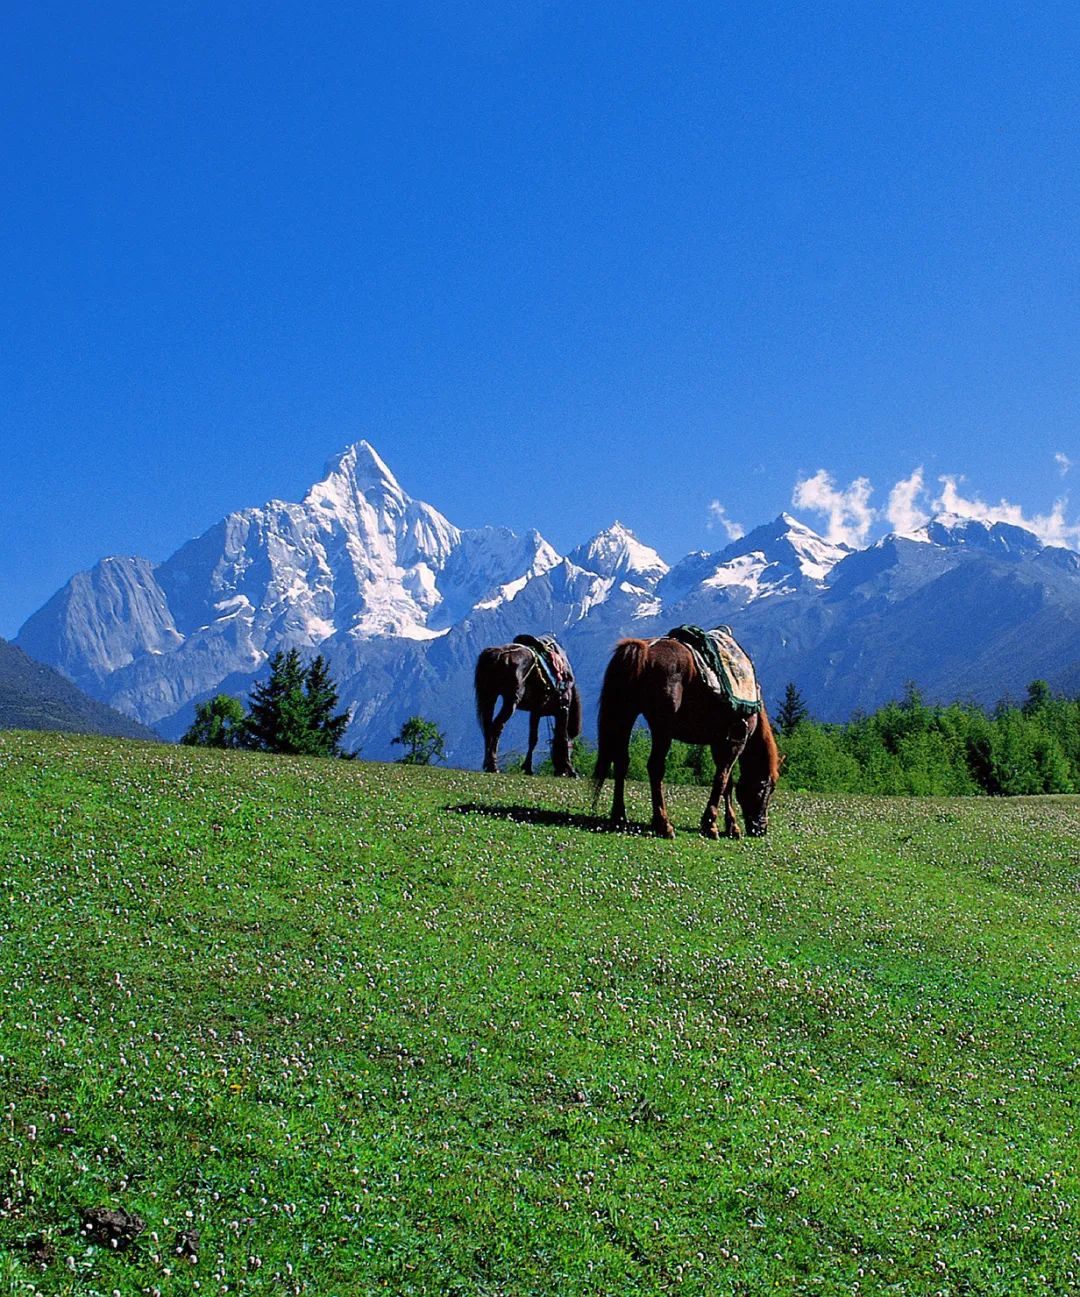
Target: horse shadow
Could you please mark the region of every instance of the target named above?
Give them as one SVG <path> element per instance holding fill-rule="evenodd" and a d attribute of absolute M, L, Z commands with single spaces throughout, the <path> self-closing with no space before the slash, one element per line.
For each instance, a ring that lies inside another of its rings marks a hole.
<path fill-rule="evenodd" d="M 606 833 L 611 831 L 610 820 L 598 815 L 556 810 L 517 804 L 467 802 L 444 807 L 449 812 L 464 815 L 473 815 L 547 827 L 559 827 L 572 828 L 591 833 Z"/>

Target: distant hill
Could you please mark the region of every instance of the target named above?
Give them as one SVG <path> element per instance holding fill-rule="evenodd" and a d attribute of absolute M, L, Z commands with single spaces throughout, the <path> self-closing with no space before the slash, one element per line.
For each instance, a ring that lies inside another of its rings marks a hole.
<path fill-rule="evenodd" d="M 0 638 L 0 729 L 52 730 L 154 740 L 160 737 L 153 731 L 104 704 L 92 699 L 58 672 L 34 660 L 13 644 Z"/>

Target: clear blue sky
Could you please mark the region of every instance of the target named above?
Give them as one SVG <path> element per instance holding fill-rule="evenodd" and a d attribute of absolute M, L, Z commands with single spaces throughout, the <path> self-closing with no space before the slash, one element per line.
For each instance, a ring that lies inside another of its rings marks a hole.
<path fill-rule="evenodd" d="M 409 491 L 462 525 L 534 526 L 566 550 L 618 516 L 670 560 L 726 542 L 709 503 L 749 527 L 791 506 L 795 482 L 827 468 L 839 491 L 866 475 L 882 508 L 892 485 L 922 464 L 930 491 L 942 474 L 965 475 L 963 491 L 1044 515 L 1060 496 L 1072 525 L 1069 461 L 1080 458 L 1080 12 L 1074 4 L 535 4 L 49 4 L 8 8 L 0 76 L 1 172 L 0 634 L 9 636 L 69 575 L 111 552 L 162 558 L 233 508 L 299 494 L 344 444 L 367 436 Z"/>

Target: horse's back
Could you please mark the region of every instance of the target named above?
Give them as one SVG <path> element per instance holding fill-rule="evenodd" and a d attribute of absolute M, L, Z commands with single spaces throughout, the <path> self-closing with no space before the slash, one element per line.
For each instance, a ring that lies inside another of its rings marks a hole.
<path fill-rule="evenodd" d="M 677 641 L 665 638 L 650 640 L 627 638 L 617 644 L 605 676 L 605 686 L 630 692 L 639 697 L 668 695 L 699 677 L 692 654 L 686 647 Z"/>
<path fill-rule="evenodd" d="M 508 688 L 516 688 L 523 676 L 524 668 L 531 659 L 531 651 L 516 644 L 487 646 L 479 653 L 474 674 L 474 681 L 477 691 L 484 690 L 502 691 Z"/>

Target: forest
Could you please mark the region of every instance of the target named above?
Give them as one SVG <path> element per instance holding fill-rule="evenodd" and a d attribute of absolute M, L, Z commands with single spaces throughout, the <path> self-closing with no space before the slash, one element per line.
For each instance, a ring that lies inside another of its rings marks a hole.
<path fill-rule="evenodd" d="M 903 698 L 845 723 L 820 723 L 809 714 L 796 687 L 790 684 L 772 719 L 784 759 L 783 786 L 800 791 L 894 795 L 1027 795 L 1080 792 L 1080 700 L 1055 696 L 1046 680 L 1035 680 L 1028 687 L 1023 702 L 1003 699 L 990 713 L 973 703 L 927 704 L 914 684 L 906 688 Z M 674 742 L 665 773 L 668 782 L 709 784 L 714 770 L 707 749 Z M 645 780 L 650 741 L 647 729 L 639 727 L 632 736 L 629 778 Z M 594 753 L 579 742 L 575 763 L 580 774 L 591 774 Z"/>

